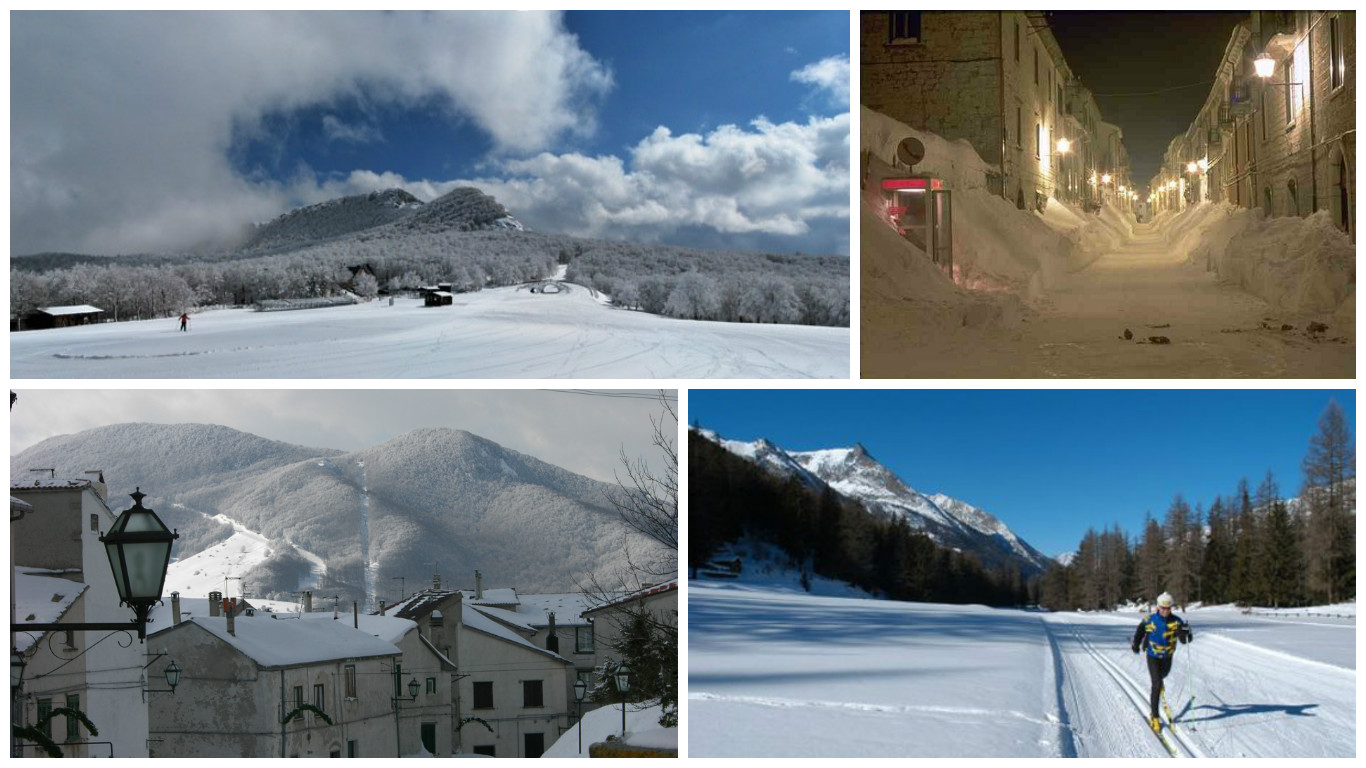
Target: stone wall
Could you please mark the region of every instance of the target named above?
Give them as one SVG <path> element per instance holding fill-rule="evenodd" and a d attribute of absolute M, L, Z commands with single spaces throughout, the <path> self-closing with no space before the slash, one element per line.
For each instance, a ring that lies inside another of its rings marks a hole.
<path fill-rule="evenodd" d="M 1355 13 L 1350 11 L 1332 11 L 1316 14 L 1316 23 L 1310 35 L 1310 57 L 1313 74 L 1313 98 L 1311 104 L 1316 146 L 1313 151 L 1316 192 L 1315 210 L 1328 210 L 1340 227 L 1346 227 L 1355 241 L 1355 132 L 1347 133 L 1355 128 L 1356 107 L 1355 98 L 1356 71 L 1355 64 Z M 1332 82 L 1330 25 L 1335 16 L 1338 22 L 1342 40 L 1344 70 L 1340 85 L 1335 88 Z"/>
<path fill-rule="evenodd" d="M 893 43 L 890 36 L 890 11 L 862 11 L 861 16 L 861 104 L 909 125 L 950 139 L 967 139 L 988 164 L 999 164 L 1001 152 L 1000 93 L 1000 12 L 921 12 L 921 41 L 914 44 Z"/>

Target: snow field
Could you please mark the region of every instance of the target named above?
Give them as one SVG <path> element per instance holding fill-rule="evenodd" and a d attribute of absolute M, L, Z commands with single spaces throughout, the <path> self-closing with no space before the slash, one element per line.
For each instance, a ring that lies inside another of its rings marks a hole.
<path fill-rule="evenodd" d="M 1141 614 L 1046 613 L 805 595 L 774 578 L 764 583 L 695 581 L 689 583 L 689 743 L 691 756 L 924 757 L 1167 757 L 1168 751 L 1146 725 L 1149 686 L 1145 659 L 1128 648 Z M 1180 647 L 1167 683 L 1167 699 L 1177 721 L 1171 744 L 1180 756 L 1241 757 L 1355 756 L 1355 619 L 1274 620 L 1215 607 L 1183 614 L 1195 627 L 1195 642 Z"/>
<path fill-rule="evenodd" d="M 507 287 L 459 295 L 453 307 L 427 308 L 417 299 L 381 300 L 359 305 L 301 311 L 259 313 L 244 309 L 215 310 L 195 314 L 188 333 L 179 332 L 174 319 L 104 324 L 10 334 L 11 376 L 18 378 L 766 378 L 843 378 L 849 375 L 849 328 L 748 324 L 680 320 L 605 306 L 579 286 L 565 283 L 563 292 L 543 294 Z"/>

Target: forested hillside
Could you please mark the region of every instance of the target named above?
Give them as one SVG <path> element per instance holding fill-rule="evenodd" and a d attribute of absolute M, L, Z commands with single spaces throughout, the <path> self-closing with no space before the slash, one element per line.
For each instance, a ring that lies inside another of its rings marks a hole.
<path fill-rule="evenodd" d="M 1134 540 L 1117 526 L 1102 531 L 1088 530 L 1076 553 L 1067 565 L 1055 565 L 1041 579 L 1039 602 L 1055 609 L 1109 610 L 1126 601 L 1149 602 L 1165 590 L 1182 603 L 1237 604 L 1280 607 L 1341 602 L 1355 599 L 1355 456 L 1351 437 L 1341 407 L 1330 401 L 1303 462 L 1303 484 L 1299 498 L 1285 499 L 1272 473 L 1267 473 L 1254 492 L 1246 479 L 1238 480 L 1235 492 L 1193 507 L 1178 493 L 1161 522 L 1149 516 L 1140 535 Z"/>
<path fill-rule="evenodd" d="M 883 520 L 828 487 L 813 489 L 791 474 L 783 479 L 691 430 L 689 434 L 690 531 L 689 566 L 700 567 L 727 544 L 748 537 L 776 543 L 804 573 L 838 579 L 897 600 L 1019 606 L 1029 601 L 1025 580 L 1018 569 L 1002 568 L 989 572 L 972 556 L 938 546 L 927 535 L 911 530 L 904 519 Z"/>
<path fill-rule="evenodd" d="M 526 232 L 499 202 L 475 189 L 463 187 L 425 204 L 400 189 L 346 198 L 295 210 L 258 229 L 244 248 L 229 252 L 99 257 L 60 254 L 17 258 L 11 262 L 10 297 L 12 311 L 23 317 L 40 307 L 91 304 L 104 310 L 106 319 L 117 321 L 170 317 L 199 307 L 242 306 L 270 300 L 311 298 L 353 294 L 362 300 L 448 281 L 456 291 L 471 291 L 549 278 L 558 265 L 567 265 L 567 279 L 602 292 L 618 307 L 687 319 L 816 325 L 843 327 L 849 325 L 849 261 L 847 257 L 714 252 Z"/>

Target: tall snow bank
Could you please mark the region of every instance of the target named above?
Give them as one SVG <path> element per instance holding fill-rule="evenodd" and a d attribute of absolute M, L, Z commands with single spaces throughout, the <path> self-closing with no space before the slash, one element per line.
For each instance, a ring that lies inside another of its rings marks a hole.
<path fill-rule="evenodd" d="M 1018 298 L 1013 295 L 977 295 L 959 288 L 933 263 L 925 252 L 896 233 L 880 216 L 865 204 L 860 207 L 861 225 L 861 279 L 864 322 L 876 324 L 883 320 L 881 311 L 908 303 L 915 312 L 915 323 L 920 326 L 932 326 L 941 328 L 1014 326 L 1019 323 L 1021 311 Z M 907 316 L 898 314 L 895 323 L 910 322 Z"/>
<path fill-rule="evenodd" d="M 950 141 L 931 133 L 917 130 L 866 107 L 862 108 L 861 149 L 892 165 L 898 144 L 906 137 L 917 137 L 926 147 L 925 160 L 916 166 L 916 173 L 930 173 L 946 178 L 952 190 L 955 281 L 969 290 L 1015 293 L 1030 301 L 1037 298 L 1060 275 L 1083 267 L 1094 257 L 1083 253 L 1072 240 L 1047 225 L 1034 213 L 1022 210 L 986 189 L 987 166 L 967 140 Z M 864 190 L 865 206 L 875 206 L 876 190 Z M 862 254 L 865 261 L 870 257 L 866 247 Z"/>
<path fill-rule="evenodd" d="M 1281 310 L 1301 315 L 1316 316 L 1332 315 L 1335 326 L 1355 327 L 1355 247 L 1347 236 L 1333 225 L 1329 211 L 1320 211 L 1308 217 L 1266 217 L 1260 209 L 1244 209 L 1227 203 L 1205 204 L 1188 210 L 1190 216 L 1173 218 L 1171 225 L 1179 242 L 1188 246 L 1188 259 L 1216 272 L 1222 279 L 1233 282 Z"/>
<path fill-rule="evenodd" d="M 1107 205 L 1098 213 L 1088 213 L 1068 203 L 1050 197 L 1040 218 L 1044 223 L 1073 242 L 1088 262 L 1120 247 L 1132 236 L 1132 225 L 1120 214 Z"/>

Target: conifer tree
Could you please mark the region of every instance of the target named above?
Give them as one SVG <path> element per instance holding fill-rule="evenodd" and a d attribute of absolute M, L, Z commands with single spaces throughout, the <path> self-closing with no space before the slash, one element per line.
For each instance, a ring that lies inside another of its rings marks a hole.
<path fill-rule="evenodd" d="M 1304 485 L 1302 496 L 1309 508 L 1306 526 L 1306 550 L 1309 587 L 1319 599 L 1325 599 L 1330 603 L 1355 597 L 1355 515 L 1350 513 L 1355 507 L 1355 466 L 1353 441 L 1341 407 L 1331 399 L 1319 421 L 1319 432 L 1311 439 L 1308 453 L 1303 461 Z"/>

